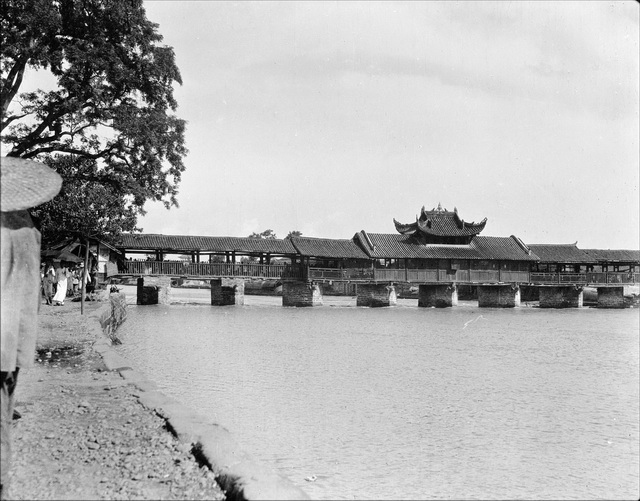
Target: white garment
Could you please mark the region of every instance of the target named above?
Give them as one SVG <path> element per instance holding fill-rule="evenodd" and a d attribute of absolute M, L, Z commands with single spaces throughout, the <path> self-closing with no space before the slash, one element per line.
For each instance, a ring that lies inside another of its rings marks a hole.
<path fill-rule="evenodd" d="M 57 283 L 57 288 L 56 293 L 53 298 L 53 302 L 58 302 L 63 303 L 67 293 L 67 281 L 68 283 L 67 277 L 63 275 L 63 278 L 59 279 Z"/>

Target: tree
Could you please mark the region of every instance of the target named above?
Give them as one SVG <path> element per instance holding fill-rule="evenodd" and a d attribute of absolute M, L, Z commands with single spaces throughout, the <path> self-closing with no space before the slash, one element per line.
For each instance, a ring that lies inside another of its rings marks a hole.
<path fill-rule="evenodd" d="M 301 231 L 295 230 L 291 230 L 285 238 L 286 239 L 290 239 L 294 237 L 300 237 L 303 235 Z"/>
<path fill-rule="evenodd" d="M 176 197 L 184 166 L 182 160 L 187 151 L 184 145 L 185 122 L 174 115 L 177 105 L 173 95 L 173 84 L 182 82 L 172 47 L 161 45 L 162 37 L 157 31 L 158 25 L 147 20 L 142 0 L 1 0 L 0 37 L 2 52 L 0 92 L 2 104 L 2 142 L 9 147 L 8 155 L 42 160 L 60 172 L 64 181 L 62 194 L 47 208 L 49 212 L 33 210 L 46 234 L 50 226 L 67 229 L 70 218 L 79 219 L 79 211 L 85 214 L 82 230 L 105 237 L 134 229 L 147 200 L 161 201 L 167 208 L 178 205 Z M 30 69 L 50 72 L 56 78 L 57 88 L 47 91 L 39 89 L 20 93 L 25 72 Z"/>
<path fill-rule="evenodd" d="M 35 222 L 40 228 L 44 247 L 57 242 L 65 237 L 93 237 L 105 239 L 118 235 L 122 231 L 132 231 L 136 230 L 137 214 L 133 205 L 127 203 L 126 196 L 109 184 L 103 184 L 84 180 L 74 174 L 88 170 L 96 170 L 95 161 L 68 157 L 62 157 L 46 162 L 62 176 L 64 180 L 60 193 L 52 200 L 32 209 L 31 214 Z"/>
<path fill-rule="evenodd" d="M 255 232 L 249 235 L 248 238 L 267 239 L 277 239 L 277 237 L 275 233 L 271 229 L 267 229 L 260 233 L 255 233 Z"/>

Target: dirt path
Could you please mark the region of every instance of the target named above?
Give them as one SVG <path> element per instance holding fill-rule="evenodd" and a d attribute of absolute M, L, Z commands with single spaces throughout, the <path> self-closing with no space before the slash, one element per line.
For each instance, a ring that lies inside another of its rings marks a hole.
<path fill-rule="evenodd" d="M 21 371 L 18 382 L 16 410 L 23 416 L 13 422 L 13 461 L 8 499 L 226 499 L 224 494 L 208 467 L 198 465 L 187 445 L 181 444 L 166 428 L 164 420 L 138 402 L 136 390 L 116 373 L 107 371 L 100 356 L 91 349 L 94 339 L 89 328 L 87 313 L 99 307 L 101 303 L 85 303 L 85 316 L 80 316 L 80 304 L 67 301 L 60 307 L 42 305 L 39 317 L 40 326 L 36 367 Z"/>

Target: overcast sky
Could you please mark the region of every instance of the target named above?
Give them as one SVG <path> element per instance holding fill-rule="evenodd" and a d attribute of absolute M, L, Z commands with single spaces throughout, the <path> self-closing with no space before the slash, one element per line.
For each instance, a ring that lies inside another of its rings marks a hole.
<path fill-rule="evenodd" d="M 188 121 L 186 168 L 178 197 L 181 208 L 168 211 L 159 204 L 147 204 L 148 215 L 138 221 L 145 233 L 240 236 L 272 228 L 281 239 L 291 230 L 300 230 L 305 236 L 351 238 L 356 231 L 394 233 L 393 217 L 404 223 L 414 222 L 422 206 L 456 208 L 466 222 L 489 218 L 483 236 L 518 236 L 528 243 L 574 243 L 583 248 L 639 248 L 639 10 L 637 2 L 556 1 L 508 2 L 397 2 L 301 2 L 147 1 L 147 17 L 158 24 L 165 43 L 174 47 L 184 83 L 176 92 L 179 116 Z"/>

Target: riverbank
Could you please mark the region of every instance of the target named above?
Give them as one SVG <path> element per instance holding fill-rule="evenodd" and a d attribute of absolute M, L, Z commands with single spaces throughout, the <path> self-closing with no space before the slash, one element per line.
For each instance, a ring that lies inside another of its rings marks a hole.
<path fill-rule="evenodd" d="M 141 391 L 115 371 L 108 370 L 103 358 L 93 347 L 100 334 L 94 313 L 106 303 L 94 302 L 85 303 L 85 314 L 80 316 L 80 303 L 66 301 L 64 306 L 54 307 L 43 304 L 40 308 L 36 366 L 20 372 L 16 396 L 16 409 L 22 417 L 14 421 L 13 438 L 13 462 L 7 499 L 225 499 L 225 495 L 211 469 L 196 460 L 189 444 L 183 443 L 171 434 L 164 419 L 139 401 Z"/>

